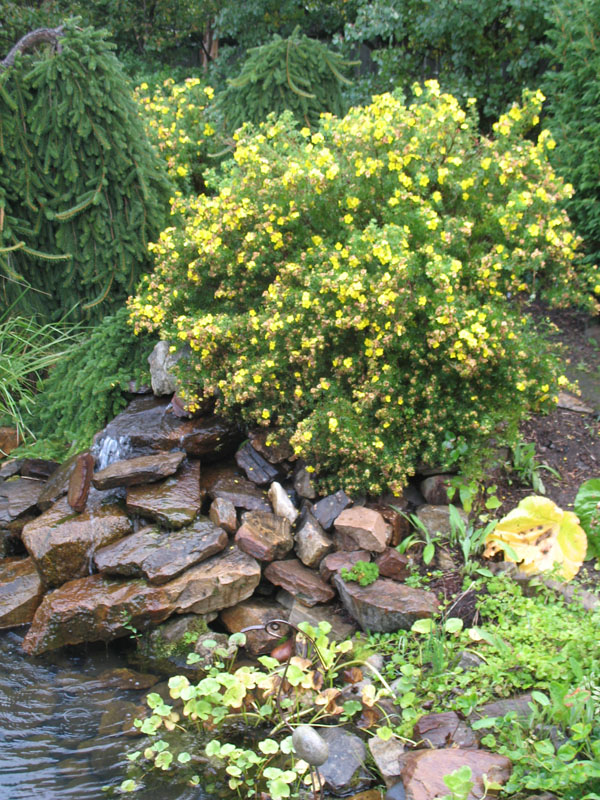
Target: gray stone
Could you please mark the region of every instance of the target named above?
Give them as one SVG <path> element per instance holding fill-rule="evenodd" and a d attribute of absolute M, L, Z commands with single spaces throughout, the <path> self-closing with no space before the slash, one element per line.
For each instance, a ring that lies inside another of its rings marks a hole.
<path fill-rule="evenodd" d="M 267 500 L 265 492 L 257 487 L 245 478 L 234 476 L 226 476 L 218 479 L 210 489 L 209 494 L 213 499 L 220 498 L 227 500 L 232 503 L 234 507 L 249 510 L 271 511 L 271 507 Z"/>
<path fill-rule="evenodd" d="M 369 738 L 369 749 L 376 765 L 388 789 L 398 783 L 402 769 L 402 762 L 401 758 L 404 753 L 404 745 L 398 739 L 392 738 L 386 741 L 376 736 Z"/>
<path fill-rule="evenodd" d="M 326 762 L 319 767 L 319 772 L 326 789 L 336 795 L 341 796 L 347 794 L 352 790 L 356 792 L 367 787 L 371 783 L 371 778 L 366 768 L 366 747 L 359 737 L 340 728 L 323 728 L 321 735 L 329 747 L 329 756 Z"/>
<path fill-rule="evenodd" d="M 273 482 L 268 491 L 268 496 L 273 506 L 275 513 L 279 516 L 286 518 L 292 526 L 299 515 L 299 511 L 295 507 L 287 494 L 281 485 L 277 482 Z"/>
<path fill-rule="evenodd" d="M 406 800 L 406 794 L 405 790 L 404 785 L 401 780 L 400 780 L 388 789 L 385 796 L 385 800 Z"/>
<path fill-rule="evenodd" d="M 45 482 L 36 479 L 24 478 L 0 482 L 0 527 L 8 524 L 28 513 L 35 511 L 38 500 L 45 487 Z"/>
<path fill-rule="evenodd" d="M 299 558 L 305 566 L 317 568 L 322 560 L 333 548 L 333 541 L 323 530 L 321 526 L 309 511 L 305 516 L 296 533 L 296 552 Z"/>
<path fill-rule="evenodd" d="M 487 703 L 479 707 L 469 715 L 469 720 L 471 721 L 486 717 L 501 717 L 510 712 L 514 712 L 521 721 L 525 721 L 531 713 L 530 703 L 533 701 L 530 693 L 526 693 L 515 697 L 504 699 Z"/>
<path fill-rule="evenodd" d="M 299 463 L 294 471 L 293 484 L 295 490 L 300 497 L 312 500 L 316 498 L 317 494 L 312 482 L 311 476 L 304 464 Z"/>
<path fill-rule="evenodd" d="M 336 493 L 319 500 L 313 507 L 312 511 L 314 516 L 324 529 L 328 530 L 333 526 L 334 522 L 344 509 L 351 505 L 352 500 L 341 490 Z"/>
<path fill-rule="evenodd" d="M 427 746 L 432 748 L 459 747 L 465 749 L 476 749 L 478 745 L 477 737 L 468 724 L 461 720 L 455 712 L 449 711 L 422 716 L 415 725 L 413 735 L 414 740 L 422 740 Z"/>
<path fill-rule="evenodd" d="M 177 388 L 177 379 L 173 371 L 176 364 L 183 356 L 187 357 L 189 353 L 189 346 L 185 346 L 171 352 L 171 347 L 169 342 L 165 341 L 160 341 L 155 346 L 148 359 L 150 369 L 151 383 L 153 393 L 157 396 L 173 394 Z"/>
<path fill-rule="evenodd" d="M 340 641 L 356 633 L 357 627 L 353 621 L 348 622 L 342 616 L 331 604 L 308 606 L 299 599 L 293 598 L 293 602 L 289 611 L 288 621 L 297 627 L 301 622 L 308 622 L 312 627 L 316 629 L 321 621 L 328 622 L 331 626 L 331 631 L 329 636 L 332 640 Z"/>
<path fill-rule="evenodd" d="M 292 737 L 292 743 L 297 756 L 313 766 L 321 766 L 326 762 L 329 756 L 329 747 L 326 741 L 314 728 L 309 725 L 300 725 L 293 730 Z"/>
<path fill-rule="evenodd" d="M 420 484 L 420 490 L 427 504 L 434 505 L 447 505 L 450 501 L 449 492 L 451 476 L 444 474 L 439 474 L 425 478 Z"/>
<path fill-rule="evenodd" d="M 276 479 L 279 475 L 280 471 L 259 454 L 248 441 L 242 447 L 235 455 L 235 460 L 237 464 L 245 473 L 248 480 L 258 485 L 265 485 Z"/>
<path fill-rule="evenodd" d="M 402 629 L 409 630 L 417 619 L 430 617 L 438 611 L 438 601 L 434 594 L 387 579 L 379 579 L 365 588 L 354 582 L 345 582 L 339 574 L 333 577 L 333 582 L 347 611 L 356 619 L 363 630 L 390 632 Z"/>
<path fill-rule="evenodd" d="M 426 504 L 418 508 L 416 513 L 418 517 L 428 530 L 432 537 L 439 534 L 447 537 L 451 532 L 449 505 L 428 505 Z M 457 509 L 460 516 L 466 523 L 467 519 L 467 514 L 461 509 Z"/>

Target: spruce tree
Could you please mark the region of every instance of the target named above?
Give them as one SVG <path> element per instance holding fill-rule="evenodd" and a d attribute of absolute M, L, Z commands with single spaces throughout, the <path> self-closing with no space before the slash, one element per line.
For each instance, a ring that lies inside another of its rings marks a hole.
<path fill-rule="evenodd" d="M 76 315 L 96 319 L 132 291 L 140 274 L 148 265 L 147 243 L 157 235 L 165 221 L 170 187 L 163 165 L 147 139 L 126 78 L 103 31 L 78 28 L 73 21 L 37 39 L 47 43 L 30 50 L 26 38 L 0 64 L 0 303 L 12 304 L 30 287 L 16 306 L 21 313 L 39 313 L 48 318 L 57 318 L 77 305 Z"/>

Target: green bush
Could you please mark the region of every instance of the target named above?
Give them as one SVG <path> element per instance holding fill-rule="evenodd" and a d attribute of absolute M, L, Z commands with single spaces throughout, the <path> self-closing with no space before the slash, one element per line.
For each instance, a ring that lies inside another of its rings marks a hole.
<path fill-rule="evenodd" d="M 0 293 L 9 304 L 21 297 L 23 285 L 32 287 L 16 310 L 56 319 L 79 303 L 78 315 L 102 316 L 98 306 L 106 300 L 102 311 L 131 292 L 142 270 L 148 265 L 147 241 L 157 235 L 165 220 L 170 187 L 163 165 L 147 140 L 128 82 L 103 33 L 89 29 L 80 30 L 70 23 L 57 48 L 19 55 L 14 65 L 0 72 Z"/>
<path fill-rule="evenodd" d="M 149 371 L 147 359 L 157 340 L 146 335 L 135 337 L 127 321 L 127 309 L 123 307 L 80 336 L 76 347 L 72 349 L 68 357 L 59 361 L 39 384 L 31 416 L 27 420 L 29 426 L 40 439 L 40 445 L 46 454 L 55 453 L 62 456 L 69 448 L 73 451 L 84 448 L 90 444 L 94 435 L 125 407 L 131 381 L 139 386 L 149 383 Z"/>
<path fill-rule="evenodd" d="M 314 125 L 322 112 L 342 113 L 341 83 L 350 83 L 343 73 L 349 64 L 337 53 L 330 50 L 320 42 L 302 35 L 296 30 L 289 38 L 283 39 L 276 35 L 271 42 L 250 50 L 239 76 L 229 81 L 229 87 L 219 96 L 218 105 L 223 117 L 223 123 L 226 130 L 233 132 L 245 122 L 260 123 L 272 112 L 278 114 L 289 109 L 301 123 Z"/>
<path fill-rule="evenodd" d="M 522 314 L 521 304 L 537 293 L 554 304 L 576 302 L 598 307 L 590 292 L 600 293 L 598 270 L 578 265 L 576 240 L 565 213 L 556 204 L 569 193 L 547 162 L 548 134 L 535 143 L 522 136 L 537 122 L 542 96 L 531 94 L 496 123 L 494 140 L 477 136 L 475 118 L 435 84 L 412 88 L 420 100 L 407 107 L 397 95 L 382 95 L 367 108 L 355 108 L 343 119 L 325 116 L 318 131 L 296 130 L 291 115 L 240 131 L 233 162 L 226 169 L 218 196 L 183 199 L 174 208 L 173 223 L 152 247 L 157 262 L 153 275 L 145 277 L 130 307 L 136 330 L 160 331 L 161 338 L 191 345 L 192 356 L 181 369 L 182 391 L 193 406 L 202 391 L 217 395 L 217 408 L 255 425 L 279 425 L 327 488 L 378 490 L 401 487 L 419 461 L 446 467 L 462 451 L 509 430 L 530 409 L 551 406 L 559 378 L 557 365 Z"/>
<path fill-rule="evenodd" d="M 551 51 L 556 71 L 546 73 L 546 92 L 549 98 L 547 124 L 558 144 L 552 155 L 552 160 L 559 173 L 574 186 L 575 192 L 566 202 L 566 209 L 584 240 L 591 261 L 598 261 L 600 257 L 600 184 L 597 166 L 600 162 L 600 83 L 598 79 L 600 68 L 600 2 L 596 0 L 572 0 L 572 2 L 559 4 L 554 9 L 555 26 L 550 35 L 552 42 Z"/>

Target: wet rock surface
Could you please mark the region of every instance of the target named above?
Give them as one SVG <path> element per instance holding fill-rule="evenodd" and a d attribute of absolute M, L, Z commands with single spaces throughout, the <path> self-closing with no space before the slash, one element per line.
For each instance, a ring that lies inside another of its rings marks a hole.
<path fill-rule="evenodd" d="M 0 483 L 0 526 L 6 525 L 36 509 L 39 497 L 45 487 L 45 483 L 39 479 L 19 478 Z"/>
<path fill-rule="evenodd" d="M 417 619 L 431 617 L 438 609 L 438 601 L 433 593 L 410 587 L 388 579 L 379 579 L 368 586 L 362 587 L 356 582 L 344 582 L 340 575 L 334 575 L 333 582 L 347 611 L 356 619 L 363 630 L 386 632 L 403 629 L 408 631 Z"/>
<path fill-rule="evenodd" d="M 240 549 L 261 561 L 272 561 L 283 558 L 292 549 L 294 542 L 289 521 L 283 517 L 274 514 L 270 512 L 258 511 L 251 511 L 244 514 L 242 523 L 235 536 L 235 542 Z"/>
<path fill-rule="evenodd" d="M 318 769 L 326 789 L 339 796 L 347 794 L 349 787 L 357 791 L 368 786 L 370 782 L 370 777 L 366 768 L 366 747 L 359 737 L 340 728 L 322 728 L 320 734 L 328 746 L 329 754 L 327 760 Z"/>
<path fill-rule="evenodd" d="M 176 472 L 185 457 L 185 453 L 180 451 L 156 454 L 118 461 L 93 474 L 92 482 L 95 488 L 102 490 L 123 486 L 130 486 L 155 482 L 167 477 Z"/>
<path fill-rule="evenodd" d="M 0 629 L 13 627 L 31 622 L 35 611 L 42 600 L 44 588 L 38 572 L 31 558 L 19 559 L 7 558 L 0 561 Z"/>
<path fill-rule="evenodd" d="M 232 503 L 234 507 L 246 510 L 252 510 L 271 511 L 271 507 L 267 500 L 266 493 L 244 478 L 236 476 L 226 476 L 218 479 L 209 491 L 210 496 L 214 499 L 220 498 L 228 501 Z"/>
<path fill-rule="evenodd" d="M 248 480 L 258 485 L 265 485 L 276 479 L 280 475 L 280 470 L 260 455 L 248 441 L 245 445 L 236 452 L 235 457 L 236 462 L 240 469 L 244 471 Z"/>
<path fill-rule="evenodd" d="M 313 505 L 312 512 L 314 516 L 322 527 L 327 531 L 333 526 L 334 522 L 344 509 L 351 505 L 352 500 L 341 490 L 324 498 Z"/>
<path fill-rule="evenodd" d="M 283 560 L 269 563 L 264 572 L 265 577 L 273 584 L 281 587 L 302 601 L 307 605 L 312 606 L 318 603 L 326 603 L 336 595 L 333 589 L 314 571 L 307 568 L 297 559 Z"/>
<path fill-rule="evenodd" d="M 355 550 L 362 549 L 380 553 L 385 550 L 391 538 L 392 529 L 384 520 L 382 516 L 375 510 L 360 506 L 355 506 L 343 510 L 335 520 L 334 524 L 335 532 L 334 540 L 336 544 L 336 548 L 340 550 Z"/>
<path fill-rule="evenodd" d="M 406 754 L 402 773 L 402 780 L 408 800 L 434 800 L 434 798 L 448 794 L 448 788 L 442 778 L 463 766 L 470 766 L 474 786 L 467 800 L 474 800 L 484 795 L 483 774 L 487 775 L 488 779 L 503 784 L 510 777 L 511 763 L 509 759 L 503 756 L 479 750 L 450 749 L 415 751 Z"/>
<path fill-rule="evenodd" d="M 252 598 L 222 611 L 220 617 L 227 630 L 231 633 L 241 632 L 244 628 L 253 627 L 258 629 L 246 632 L 246 649 L 254 655 L 270 653 L 278 642 L 278 638 L 267 633 L 264 627 L 270 620 L 281 619 L 287 620 L 289 611 L 275 602 L 257 598 Z M 282 635 L 287 632 L 287 628 L 282 627 Z"/>
<path fill-rule="evenodd" d="M 68 502 L 72 509 L 78 513 L 82 512 L 85 508 L 90 489 L 94 466 L 94 459 L 90 452 L 87 451 L 78 455 L 74 464 L 74 468 L 69 477 L 67 496 Z"/>
<path fill-rule="evenodd" d="M 150 526 L 143 529 L 97 551 L 94 558 L 97 569 L 105 574 L 147 578 L 151 584 L 163 584 L 180 574 L 186 569 L 222 551 L 228 543 L 227 533 L 207 519 L 199 519 L 186 528 L 174 531 L 166 531 Z"/>
<path fill-rule="evenodd" d="M 468 724 L 461 720 L 455 712 L 450 711 L 422 716 L 414 727 L 414 738 L 420 740 L 427 746 L 433 748 L 459 747 L 465 749 L 476 749 L 478 745 L 477 737 Z"/>
<path fill-rule="evenodd" d="M 130 487 L 127 492 L 126 503 L 128 512 L 158 521 L 165 526 L 178 528 L 190 524 L 200 512 L 202 501 L 202 494 L 200 486 L 200 461 L 192 461 L 183 465 L 177 474 L 154 484 Z"/>
<path fill-rule="evenodd" d="M 68 503 L 67 498 L 63 497 L 41 516 L 25 525 L 22 534 L 22 540 L 39 571 L 47 587 L 57 587 L 70 580 L 89 574 L 93 563 L 93 556 L 97 549 L 126 535 L 132 528 L 131 522 L 123 510 L 117 506 L 109 504 L 80 514 L 74 513 Z"/>

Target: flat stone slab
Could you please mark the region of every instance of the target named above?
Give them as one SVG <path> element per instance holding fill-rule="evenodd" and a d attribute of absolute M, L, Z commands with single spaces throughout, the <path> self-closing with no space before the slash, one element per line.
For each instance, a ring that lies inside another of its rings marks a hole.
<path fill-rule="evenodd" d="M 40 480 L 27 478 L 20 478 L 0 483 L 0 527 L 10 523 L 29 512 L 35 511 L 39 497 L 45 486 L 45 482 Z"/>
<path fill-rule="evenodd" d="M 248 435 L 251 444 L 266 460 L 273 464 L 279 464 L 288 459 L 294 459 L 294 454 L 293 449 L 287 440 L 286 440 L 274 430 L 261 429 L 250 431 Z"/>
<path fill-rule="evenodd" d="M 320 500 L 313 505 L 312 513 L 317 520 L 325 530 L 329 530 L 333 526 L 334 522 L 344 509 L 351 505 L 351 500 L 341 489 L 339 491 Z"/>
<path fill-rule="evenodd" d="M 35 611 L 41 602 L 44 591 L 41 579 L 34 563 L 31 558 L 20 559 L 16 558 L 8 558 L 0 561 L 0 629 L 17 626 L 31 622 Z"/>
<path fill-rule="evenodd" d="M 442 778 L 463 766 L 470 766 L 474 787 L 468 796 L 468 800 L 476 800 L 484 795 L 483 774 L 487 775 L 489 780 L 503 784 L 509 779 L 511 771 L 511 762 L 507 757 L 480 750 L 453 749 L 447 749 L 412 751 L 404 756 L 404 766 L 401 775 L 407 797 L 411 800 L 428 800 L 447 795 L 449 791 Z"/>
<path fill-rule="evenodd" d="M 37 567 L 47 587 L 57 587 L 70 580 L 89 574 L 96 549 L 108 544 L 131 532 L 131 522 L 123 510 L 114 505 L 106 505 L 78 514 L 72 511 L 65 496 L 53 506 L 36 519 L 24 525 L 22 536 L 22 541 Z"/>
<path fill-rule="evenodd" d="M 335 597 L 335 591 L 322 579 L 318 573 L 307 568 L 297 559 L 271 562 L 266 568 L 264 574 L 267 579 L 276 586 L 280 586 L 292 595 L 296 597 L 309 606 L 327 602 Z"/>
<path fill-rule="evenodd" d="M 175 448 L 183 450 L 189 455 L 208 460 L 217 460 L 233 452 L 242 437 L 238 428 L 215 416 L 211 416 L 189 419 L 180 419 L 169 410 L 169 399 L 143 396 L 133 400 L 125 410 L 111 421 L 107 426 L 95 439 L 93 451 L 98 454 L 111 450 L 111 442 L 119 443 L 121 449 L 126 448 L 131 456 L 139 456 L 155 450 L 169 451 Z"/>
<path fill-rule="evenodd" d="M 90 489 L 94 466 L 94 459 L 90 452 L 86 451 L 78 455 L 75 462 L 74 468 L 70 475 L 69 479 L 67 496 L 69 504 L 73 510 L 79 513 L 85 509 Z"/>
<path fill-rule="evenodd" d="M 230 501 L 236 508 L 240 508 L 251 511 L 252 510 L 271 511 L 271 507 L 267 500 L 265 492 L 257 487 L 249 481 L 241 477 L 229 476 L 218 479 L 209 491 L 209 493 L 212 499 L 221 498 Z"/>
<path fill-rule="evenodd" d="M 380 513 L 372 509 L 362 506 L 355 506 L 344 509 L 335 520 L 334 525 L 336 533 L 335 541 L 337 549 L 344 550 L 353 550 L 362 549 L 380 553 L 385 550 L 391 538 L 392 531 L 391 526 L 387 524 Z"/>
<path fill-rule="evenodd" d="M 240 469 L 244 471 L 248 480 L 258 485 L 265 485 L 278 478 L 280 470 L 260 455 L 250 443 L 246 442 L 235 455 L 235 460 Z"/>
<path fill-rule="evenodd" d="M 318 769 L 326 789 L 337 795 L 347 794 L 350 787 L 356 791 L 367 787 L 372 780 L 366 768 L 366 747 L 362 740 L 356 735 L 337 727 L 319 728 L 320 734 L 327 744 L 329 749 L 328 759 Z"/>
<path fill-rule="evenodd" d="M 126 506 L 128 511 L 156 521 L 168 527 L 180 528 L 191 523 L 200 512 L 202 500 L 202 493 L 200 487 L 200 461 L 191 461 L 183 466 L 177 474 L 151 485 L 133 486 L 127 490 Z"/>
<path fill-rule="evenodd" d="M 371 562 L 371 553 L 364 550 L 356 550 L 354 551 L 339 551 L 328 554 L 324 557 L 319 566 L 319 571 L 323 579 L 329 582 L 335 574 L 339 573 L 342 568 L 351 569 L 358 561 Z"/>
<path fill-rule="evenodd" d="M 250 511 L 244 515 L 242 524 L 235 535 L 235 542 L 240 549 L 261 561 L 273 561 L 277 559 L 281 559 L 293 548 L 294 542 L 289 521 L 283 517 L 264 511 Z"/>
<path fill-rule="evenodd" d="M 430 617 L 439 610 L 436 596 L 432 593 L 408 586 L 386 578 L 380 578 L 368 586 L 361 587 L 357 582 L 345 582 L 338 573 L 333 578 L 333 582 L 346 609 L 365 631 L 370 630 L 376 632 L 390 632 L 403 629 L 408 631 L 417 619 Z"/>
<path fill-rule="evenodd" d="M 121 486 L 129 486 L 150 483 L 166 478 L 176 472 L 185 457 L 185 453 L 180 451 L 164 453 L 137 457 L 116 462 L 93 474 L 92 481 L 94 487 L 100 490 L 104 490 Z"/>
<path fill-rule="evenodd" d="M 421 740 L 430 748 L 438 748 L 459 747 L 465 749 L 477 749 L 478 741 L 474 732 L 468 724 L 459 718 L 455 712 L 449 711 L 422 716 L 415 725 L 413 739 Z"/>
<path fill-rule="evenodd" d="M 98 574 L 68 582 L 55 591 L 45 596 L 35 615 L 29 631 L 23 642 L 25 652 L 35 655 L 70 644 L 77 644 L 87 641 L 106 641 L 130 634 L 129 625 L 141 630 L 163 621 L 173 614 L 207 614 L 236 604 L 252 595 L 260 579 L 259 563 L 233 546 L 225 551 L 188 570 L 170 582 L 159 586 L 151 585 L 142 579 L 128 580 L 108 577 Z"/>
<path fill-rule="evenodd" d="M 186 569 L 222 551 L 229 544 L 226 532 L 207 519 L 200 519 L 188 527 L 175 531 L 163 531 L 151 526 L 145 528 L 97 551 L 94 558 L 97 569 L 105 574 L 132 577 L 146 577 L 149 582 L 157 585 L 168 582 Z"/>

